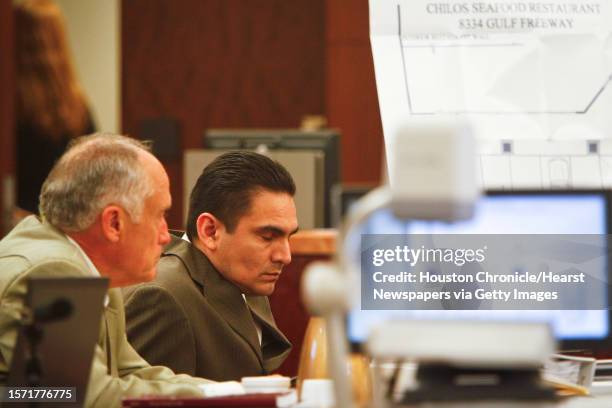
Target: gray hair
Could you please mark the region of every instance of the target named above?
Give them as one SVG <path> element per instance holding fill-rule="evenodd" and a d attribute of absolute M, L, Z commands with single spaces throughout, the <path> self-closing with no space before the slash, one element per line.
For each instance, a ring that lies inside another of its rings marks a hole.
<path fill-rule="evenodd" d="M 52 225 L 64 231 L 82 231 L 91 226 L 104 208 L 110 204 L 117 204 L 127 211 L 132 221 L 139 222 L 143 209 L 144 202 L 154 191 L 150 177 L 146 172 L 139 158 L 139 154 L 150 151 L 148 147 L 139 141 L 128 137 L 105 133 L 98 133 L 75 139 L 66 152 L 55 165 L 42 186 L 39 210 L 42 217 Z"/>

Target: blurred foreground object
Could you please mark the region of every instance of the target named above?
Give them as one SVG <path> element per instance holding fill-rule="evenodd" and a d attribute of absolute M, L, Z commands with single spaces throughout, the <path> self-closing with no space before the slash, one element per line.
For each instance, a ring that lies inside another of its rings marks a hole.
<path fill-rule="evenodd" d="M 481 401 L 547 401 L 555 399 L 554 389 L 542 385 L 539 371 L 555 349 L 555 343 L 548 325 L 544 323 L 524 323 L 469 321 L 397 321 L 383 324 L 371 334 L 368 344 L 369 355 L 378 360 L 414 361 L 418 363 L 416 387 L 407 391 L 401 399 L 401 403 L 410 404 L 428 402 Z M 385 397 L 380 391 L 386 387 L 377 383 L 374 406 L 382 406 Z M 448 335 L 452 333 L 453 340 L 449 341 Z M 380 377 L 378 372 L 375 381 Z"/>
<path fill-rule="evenodd" d="M 302 390 L 302 386 L 306 380 L 313 379 L 325 379 L 330 378 L 330 374 L 328 366 L 328 347 L 325 322 L 323 318 L 314 316 L 310 320 L 307 327 L 300 356 L 297 384 L 298 395 L 301 395 Z M 371 400 L 371 381 L 369 360 L 365 355 L 354 353 L 350 355 L 346 368 L 346 374 L 350 378 L 353 398 L 356 403 L 360 406 L 364 406 Z"/>
<path fill-rule="evenodd" d="M 345 369 L 348 358 L 348 348 L 344 324 L 346 312 L 359 293 L 360 265 L 360 240 L 358 236 L 359 227 L 376 210 L 390 207 L 396 216 L 400 218 L 453 220 L 469 218 L 472 213 L 472 208 L 479 195 L 474 164 L 474 140 L 468 125 L 462 122 L 424 120 L 410 122 L 401 127 L 396 136 L 394 166 L 390 170 L 390 185 L 378 187 L 355 204 L 348 216 L 341 232 L 337 265 L 312 264 L 304 275 L 302 290 L 305 303 L 311 312 L 326 318 L 328 345 L 335 352 L 328 354 L 330 373 L 334 381 L 337 405 L 343 407 L 352 407 L 349 384 Z M 402 342 L 403 338 L 393 338 L 394 341 Z"/>

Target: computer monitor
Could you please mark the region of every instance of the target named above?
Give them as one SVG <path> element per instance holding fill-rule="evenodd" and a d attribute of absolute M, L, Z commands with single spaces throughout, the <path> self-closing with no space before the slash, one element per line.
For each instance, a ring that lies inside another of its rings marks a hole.
<path fill-rule="evenodd" d="M 452 223 L 433 221 L 408 221 L 396 219 L 388 208 L 377 211 L 359 230 L 364 234 L 604 234 L 610 232 L 611 206 L 611 197 L 608 191 L 584 191 L 490 191 L 477 202 L 473 219 Z M 438 319 L 548 321 L 556 338 L 561 341 L 562 349 L 612 350 L 611 310 L 531 310 L 525 311 L 501 310 L 361 310 L 357 303 L 347 316 L 347 332 L 351 344 L 357 348 L 365 341 L 374 326 L 391 319 Z M 602 282 L 601 287 L 610 309 L 611 297 L 607 282 Z M 607 259 L 603 262 L 604 276 L 610 276 L 609 263 Z"/>
<path fill-rule="evenodd" d="M 100 322 L 103 311 L 103 305 L 109 282 L 107 278 L 85 277 L 51 278 L 35 277 L 29 279 L 26 306 L 41 329 L 40 342 L 37 347 L 40 360 L 41 375 L 39 387 L 75 387 L 72 402 L 61 403 L 55 402 L 47 406 L 62 407 L 82 406 L 84 402 L 95 349 L 100 329 Z M 33 368 L 28 363 L 30 348 L 28 332 L 23 326 L 18 333 L 9 376 L 7 382 L 9 386 L 22 388 L 28 386 L 28 368 Z M 65 395 L 61 398 L 72 399 Z"/>
<path fill-rule="evenodd" d="M 335 228 L 340 228 L 343 219 L 351 207 L 353 205 L 362 197 L 377 186 L 376 184 L 368 183 L 338 183 L 332 187 L 331 194 L 331 204 L 332 226 Z"/>
<path fill-rule="evenodd" d="M 323 152 L 324 156 L 324 187 L 323 191 L 324 213 L 324 224 L 319 227 L 332 227 L 331 200 L 331 192 L 332 186 L 341 180 L 340 143 L 340 134 L 338 130 L 330 129 L 311 131 L 305 131 L 297 129 L 208 129 L 204 136 L 204 148 L 225 150 L 244 149 L 254 150 L 263 145 L 268 149 L 275 150 L 310 151 L 314 150 Z"/>

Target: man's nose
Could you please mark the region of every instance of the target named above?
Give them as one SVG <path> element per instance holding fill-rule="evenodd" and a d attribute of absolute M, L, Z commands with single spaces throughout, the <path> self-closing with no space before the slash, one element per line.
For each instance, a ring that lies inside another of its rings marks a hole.
<path fill-rule="evenodd" d="M 274 252 L 272 261 L 275 262 L 281 263 L 285 266 L 291 262 L 291 250 L 288 239 L 284 239 L 277 247 Z"/>

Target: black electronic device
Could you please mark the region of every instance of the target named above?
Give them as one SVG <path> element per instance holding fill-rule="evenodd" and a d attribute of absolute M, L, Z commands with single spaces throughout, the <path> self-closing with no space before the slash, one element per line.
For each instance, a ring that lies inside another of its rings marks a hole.
<path fill-rule="evenodd" d="M 81 278 L 29 278 L 22 326 L 18 333 L 7 384 L 12 387 L 75 387 L 76 395 L 73 401 L 64 403 L 54 402 L 52 406 L 83 406 L 95 348 L 98 339 L 104 299 L 108 286 L 108 278 L 85 277 Z"/>

